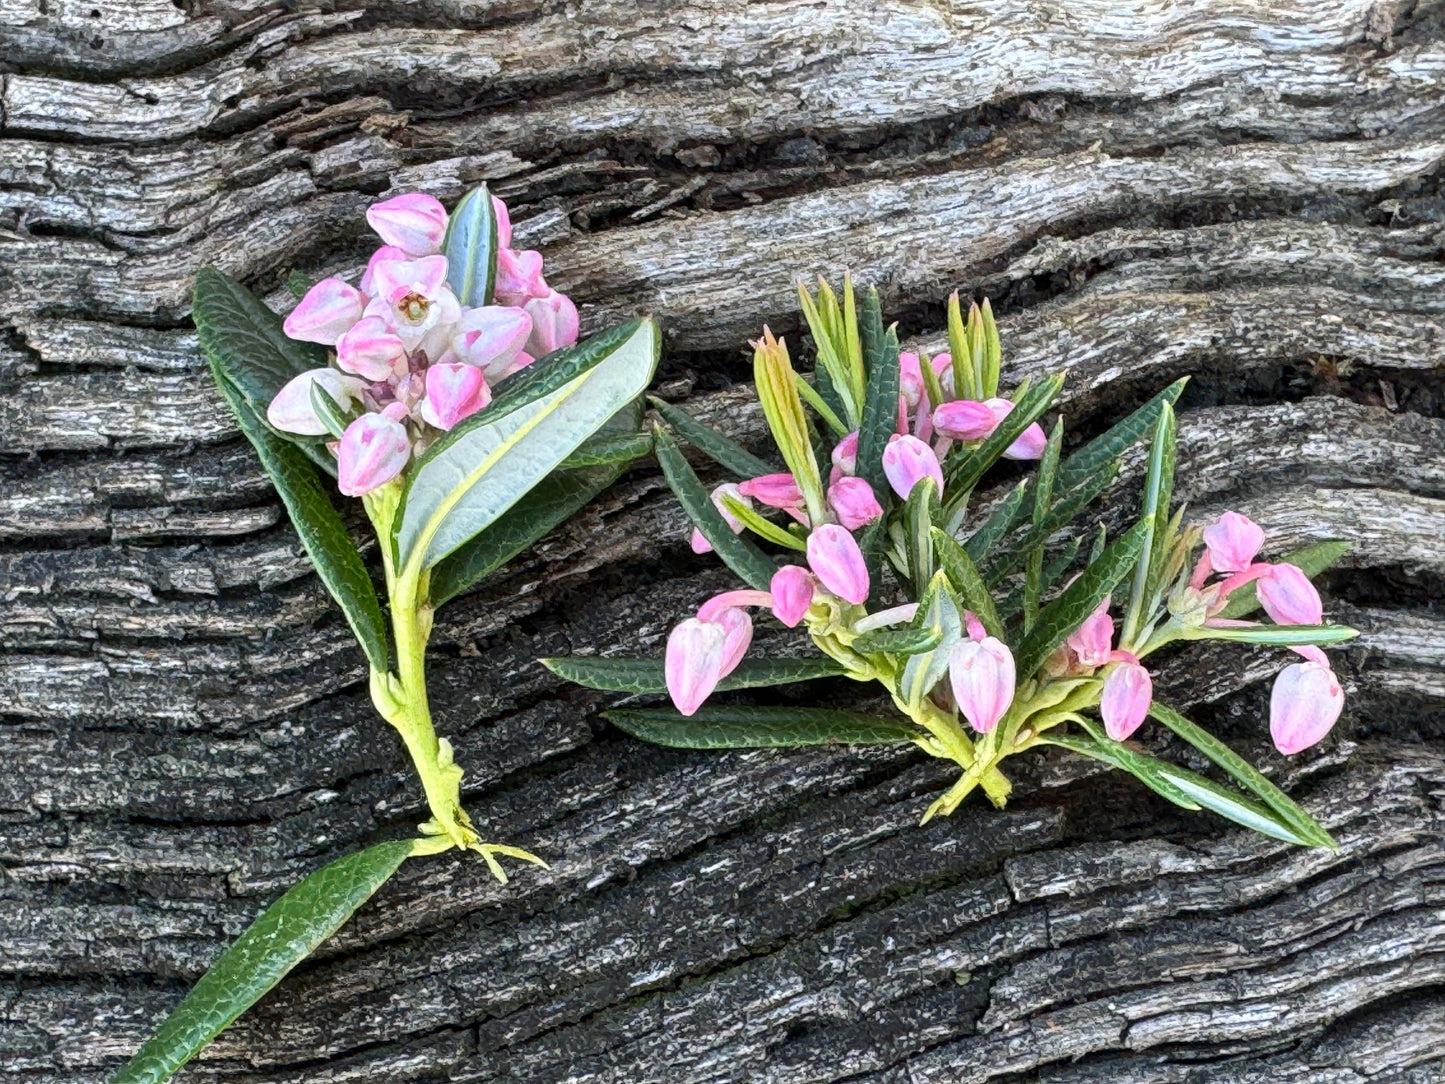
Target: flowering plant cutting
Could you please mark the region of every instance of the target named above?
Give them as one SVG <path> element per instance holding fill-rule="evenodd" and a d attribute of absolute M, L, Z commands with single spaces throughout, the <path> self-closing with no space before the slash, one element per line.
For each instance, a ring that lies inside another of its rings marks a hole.
<path fill-rule="evenodd" d="M 416 838 L 382 843 L 331 862 L 283 895 L 222 955 L 131 1061 L 113 1079 L 113 1084 L 164 1081 L 344 922 L 409 857 L 459 849 L 479 853 L 499 880 L 507 880 L 498 856 L 542 862 L 521 848 L 483 840 L 461 803 L 462 770 L 448 741 L 435 733 L 428 704 L 424 658 L 436 608 L 535 542 L 597 494 L 652 443 L 641 425 L 644 393 L 657 364 L 661 340 L 654 320 L 638 319 L 578 343 L 578 310 L 544 280 L 540 253 L 513 250 L 508 209 L 482 187 L 465 196 L 451 215 L 430 195 L 406 194 L 372 205 L 366 218 L 383 240 L 355 286 L 336 276 L 310 285 L 284 322 L 241 284 L 210 267 L 197 276 L 193 318 L 214 379 L 287 508 L 293 527 L 366 655 L 372 703 L 402 739 L 418 772 L 430 811 Z M 356 545 L 321 485 L 316 467 L 334 477 L 341 494 L 359 498 L 374 533 L 389 605 L 387 615 Z"/>
<path fill-rule="evenodd" d="M 557 674 L 596 689 L 670 695 L 673 708 L 616 707 L 607 718 L 639 738 L 678 747 L 792 746 L 828 742 L 913 742 L 930 754 L 957 763 L 958 781 L 929 805 L 922 820 L 951 813 L 977 788 L 1000 807 L 1010 795 L 1005 759 L 1040 746 L 1061 746 L 1130 773 L 1159 795 L 1189 810 L 1207 808 L 1262 833 L 1303 846 L 1334 846 L 1325 830 L 1243 758 L 1154 696 L 1147 658 L 1170 645 L 1212 639 L 1290 649 L 1304 660 L 1283 667 L 1274 685 L 1269 726 L 1277 748 L 1289 755 L 1320 741 L 1340 714 L 1344 694 L 1321 647 L 1356 635 L 1353 629 L 1323 622 L 1321 599 L 1309 579 L 1344 553 L 1342 543 L 1321 543 L 1274 563 L 1258 561 L 1265 532 L 1233 511 L 1200 530 L 1170 508 L 1175 460 L 1175 403 L 1185 381 L 1169 386 L 1111 429 L 1064 457 L 1062 418 L 1047 433 L 1040 423 L 1064 384 L 1060 374 L 1000 394 L 1001 344 L 988 302 L 963 312 L 955 294 L 947 311 L 949 352 L 934 358 L 900 352 L 895 328 L 885 328 L 875 290 L 858 309 L 850 280 L 839 296 L 820 280 L 817 297 L 800 287 L 801 305 L 818 353 L 812 381 L 794 371 L 786 345 L 767 332 L 753 346 L 757 394 L 784 469 L 763 460 L 670 404 L 653 402 L 676 433 L 740 479 L 706 490 L 666 430 L 655 431 L 655 450 L 675 494 L 695 525 L 693 551 L 714 551 L 747 585 L 711 598 L 670 632 L 664 659 L 570 657 L 544 660 Z M 779 685 L 829 675 L 882 684 L 900 714 L 894 718 L 827 708 L 704 704 L 716 690 Z M 1077 526 L 1079 516 L 1115 479 L 1121 453 L 1148 435 L 1150 444 L 1140 517 L 1119 537 Z M 787 627 L 804 626 L 821 659 L 746 659 L 754 628 L 749 609 L 765 610 Z M 1128 739 L 1151 717 L 1203 753 L 1228 779 L 1220 782 L 1148 754 Z M 1036 472 L 985 508 L 970 507 L 979 482 L 1001 458 L 1038 462 Z M 766 541 L 789 559 L 780 566 L 758 543 Z M 1271 623 L 1250 618 L 1261 607 Z"/>

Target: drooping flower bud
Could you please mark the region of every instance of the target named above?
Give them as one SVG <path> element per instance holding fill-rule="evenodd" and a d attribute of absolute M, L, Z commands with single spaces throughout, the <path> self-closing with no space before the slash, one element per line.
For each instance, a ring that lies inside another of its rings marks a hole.
<path fill-rule="evenodd" d="M 328 432 L 327 426 L 316 414 L 311 398 L 311 386 L 318 383 L 339 405 L 346 407 L 359 398 L 366 385 L 364 381 L 329 368 L 319 368 L 301 373 L 287 383 L 268 406 L 267 414 L 268 422 L 276 429 L 301 435 L 320 436 Z"/>
<path fill-rule="evenodd" d="M 724 644 L 719 671 L 719 678 L 725 677 L 737 667 L 743 658 L 751 642 L 753 634 L 753 627 L 751 617 L 746 610 L 739 607 L 728 607 L 719 611 L 711 620 L 721 626 L 724 632 Z"/>
<path fill-rule="evenodd" d="M 725 521 L 735 534 L 741 533 L 744 528 L 743 524 L 724 503 L 723 497 L 729 497 L 750 508 L 752 501 L 740 491 L 738 485 L 731 483 L 722 483 L 711 491 L 711 500 Z M 713 547 L 698 529 L 694 528 L 690 538 L 690 546 L 694 553 L 701 555 L 712 551 Z"/>
<path fill-rule="evenodd" d="M 691 617 L 677 625 L 669 636 L 665 656 L 665 679 L 669 694 L 677 710 L 685 716 L 693 715 L 715 688 L 721 676 L 721 666 L 726 646 L 726 634 L 722 624 Z"/>
<path fill-rule="evenodd" d="M 1322 602 L 1317 590 L 1302 570 L 1293 565 L 1282 563 L 1271 566 L 1257 581 L 1257 594 L 1260 602 L 1272 620 L 1279 624 L 1299 624 L 1312 625 L 1322 623 Z"/>
<path fill-rule="evenodd" d="M 1331 669 L 1313 661 L 1286 666 L 1276 678 L 1271 695 L 1270 716 L 1270 730 L 1275 746 L 1283 755 L 1292 755 L 1319 742 L 1331 729 L 1341 713 L 1343 702 L 1343 690 Z"/>
<path fill-rule="evenodd" d="M 909 409 L 917 408 L 927 389 L 921 373 L 921 360 L 918 354 L 910 352 L 904 352 L 899 354 L 900 376 L 900 391 Z"/>
<path fill-rule="evenodd" d="M 1104 679 L 1100 711 L 1108 736 L 1117 741 L 1123 741 L 1132 735 L 1146 718 L 1152 699 L 1152 680 L 1147 670 L 1140 663 L 1127 661 L 1114 664 Z"/>
<path fill-rule="evenodd" d="M 525 309 L 499 306 L 485 306 L 466 310 L 458 321 L 451 339 L 452 350 L 464 361 L 479 368 L 490 382 L 498 381 L 516 367 L 533 329 L 532 319 Z"/>
<path fill-rule="evenodd" d="M 385 414 L 368 413 L 356 418 L 347 428 L 340 441 L 338 451 L 338 487 L 344 495 L 361 496 L 391 481 L 405 468 L 411 453 L 411 443 L 404 425 Z"/>
<path fill-rule="evenodd" d="M 822 524 L 811 531 L 806 544 L 806 555 L 809 566 L 822 584 L 834 594 L 853 604 L 862 604 L 867 598 L 870 587 L 869 573 L 860 547 L 848 530 L 836 524 Z"/>
<path fill-rule="evenodd" d="M 803 497 L 800 489 L 791 473 L 780 472 L 748 479 L 738 484 L 738 492 L 769 507 L 792 511 L 802 509 Z"/>
<path fill-rule="evenodd" d="M 943 491 L 943 476 L 941 466 L 931 447 L 923 441 L 911 435 L 893 435 L 881 456 L 885 475 L 898 497 L 906 499 L 918 481 L 926 477 L 934 478 L 937 493 L 941 495 Z"/>
<path fill-rule="evenodd" d="M 498 304 L 513 306 L 524 306 L 528 300 L 545 296 L 550 292 L 542 274 L 542 256 L 533 250 L 515 251 L 509 248 L 499 248 L 494 296 Z"/>
<path fill-rule="evenodd" d="M 941 435 L 950 439 L 968 441 L 985 439 L 997 426 L 999 420 L 985 403 L 969 400 L 956 400 L 941 404 L 934 410 L 932 419 L 935 430 Z"/>
<path fill-rule="evenodd" d="M 406 354 L 403 342 L 389 327 L 382 317 L 373 315 L 363 317 L 337 339 L 337 366 L 372 381 L 384 381 L 393 375 L 398 361 L 405 362 Z"/>
<path fill-rule="evenodd" d="M 1073 651 L 1080 666 L 1094 668 L 1105 665 L 1111 652 L 1114 630 L 1114 623 L 1108 612 L 1110 600 L 1107 596 L 1095 610 L 1066 641 L 1066 646 Z"/>
<path fill-rule="evenodd" d="M 950 680 L 956 703 L 972 728 L 979 733 L 991 732 L 1011 705 L 1015 690 L 1016 675 L 1014 659 L 1008 647 L 995 637 L 987 636 L 981 640 L 963 640 L 953 646 L 949 655 Z"/>
<path fill-rule="evenodd" d="M 396 246 L 410 257 L 424 257 L 440 252 L 447 225 L 448 215 L 442 204 L 432 196 L 420 193 L 408 193 L 370 205 L 366 213 L 367 222 L 388 245 Z"/>
<path fill-rule="evenodd" d="M 1005 451 L 1003 457 L 1016 460 L 1034 460 L 1042 458 L 1048 439 L 1039 423 L 1032 423 Z M 992 398 L 985 401 L 985 405 L 993 412 L 998 422 L 1002 422 L 1014 409 L 1014 405 L 1011 401 L 1001 398 Z"/>
<path fill-rule="evenodd" d="M 282 323 L 287 337 L 298 340 L 330 345 L 335 345 L 339 337 L 361 318 L 367 300 L 362 293 L 339 278 L 332 277 L 316 282 Z"/>
<path fill-rule="evenodd" d="M 865 479 L 841 474 L 829 487 L 827 493 L 828 502 L 843 526 L 850 530 L 857 530 L 880 517 L 883 513 L 870 484 Z"/>
<path fill-rule="evenodd" d="M 856 461 L 858 452 L 859 432 L 854 430 L 842 438 L 836 445 L 831 454 L 831 460 L 835 468 L 847 475 L 856 474 Z"/>
<path fill-rule="evenodd" d="M 1209 553 L 1213 570 L 1226 573 L 1241 572 L 1250 567 L 1264 542 L 1264 531 L 1247 516 L 1228 510 L 1214 523 L 1203 530 L 1202 536 Z"/>
<path fill-rule="evenodd" d="M 807 569 L 797 565 L 788 565 L 779 569 L 771 579 L 770 588 L 773 601 L 772 608 L 775 616 L 788 628 L 796 627 L 803 619 L 810 607 L 815 590 L 813 575 Z"/>
<path fill-rule="evenodd" d="M 525 347 L 526 351 L 535 358 L 540 358 L 560 348 L 574 344 L 577 340 L 579 328 L 579 317 L 576 307 L 568 297 L 552 289 L 546 296 L 528 300 L 523 308 L 532 319 L 532 330 Z"/>
<path fill-rule="evenodd" d="M 448 431 L 459 422 L 485 407 L 491 400 L 491 392 L 480 369 L 466 363 L 437 363 L 428 367 L 425 376 L 426 398 L 419 409 L 426 423 Z"/>

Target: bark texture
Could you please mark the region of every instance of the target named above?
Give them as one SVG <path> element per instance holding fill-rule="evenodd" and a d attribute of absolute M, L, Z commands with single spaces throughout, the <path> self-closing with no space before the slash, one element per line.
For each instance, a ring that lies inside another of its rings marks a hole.
<path fill-rule="evenodd" d="M 659 649 L 667 628 L 729 576 L 686 550 L 684 521 L 651 466 L 637 469 L 573 523 L 440 615 L 431 673 L 438 724 L 469 771 L 464 795 L 479 824 L 552 862 L 499 887 L 480 862 L 443 857 L 409 863 L 350 924 L 187 1071 L 186 1080 L 225 1082 L 933 1082 L 1405 1084 L 1445 1079 L 1445 279 L 1445 11 L 1436 0 L 983 0 L 965 2 L 428 0 L 299 4 L 254 0 L 0 0 L 0 1074 L 21 1084 L 102 1081 L 265 902 L 330 857 L 410 830 L 423 810 L 404 752 L 368 704 L 362 659 L 202 368 L 186 313 L 191 277 L 212 262 L 283 303 L 284 273 L 354 268 L 366 255 L 362 209 L 380 194 L 422 187 L 449 201 L 482 179 L 511 202 L 519 237 L 545 250 L 552 282 L 578 298 L 588 328 L 646 309 L 670 329 L 661 388 L 748 442 L 761 435 L 740 344 L 764 323 L 794 335 L 793 274 L 851 268 L 919 344 L 938 346 L 942 300 L 952 288 L 994 297 L 1014 378 L 1065 368 L 1069 424 L 1087 435 L 1181 373 L 1195 375 L 1181 410 L 1181 494 L 1201 517 L 1234 506 L 1269 527 L 1273 552 L 1332 536 L 1355 546 L 1327 583 L 1328 612 L 1365 630 L 1337 659 L 1350 699 L 1333 738 L 1287 764 L 1270 751 L 1262 715 L 1279 654 L 1220 648 L 1161 675 L 1161 690 L 1261 763 L 1336 833 L 1340 854 L 1295 851 L 1154 801 L 1133 782 L 1066 757 L 1019 758 L 1014 802 L 916 826 L 949 772 L 908 751 L 688 754 L 640 745 L 597 716 L 610 698 L 560 685 L 533 662 L 541 654 Z M 1141 466 L 1128 464 L 1114 507 L 1124 516 Z"/>

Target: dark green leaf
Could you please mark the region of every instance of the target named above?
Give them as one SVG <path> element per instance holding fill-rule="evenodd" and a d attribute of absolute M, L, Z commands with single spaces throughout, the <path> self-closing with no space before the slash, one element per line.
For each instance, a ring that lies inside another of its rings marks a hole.
<path fill-rule="evenodd" d="M 286 283 L 288 291 L 295 297 L 301 299 L 315 285 L 316 279 L 300 271 L 291 271 L 287 277 Z"/>
<path fill-rule="evenodd" d="M 1066 526 L 1114 481 L 1118 465 L 1110 463 L 1084 481 L 1083 485 L 1061 495 L 1045 515 L 1042 523 L 1032 526 L 1021 538 L 1001 547 L 998 556 L 990 563 L 985 579 L 990 586 L 994 586 L 1019 567 L 1027 553 L 1042 544 Z"/>
<path fill-rule="evenodd" d="M 1136 777 L 1161 796 L 1185 809 L 1198 810 L 1200 805 L 1157 771 L 1158 761 L 1123 744 L 1103 737 L 1084 737 L 1050 732 L 1041 739 L 1044 743 L 1059 746 L 1100 761 Z"/>
<path fill-rule="evenodd" d="M 637 694 L 661 693 L 666 691 L 664 660 L 649 658 L 615 658 L 570 656 L 540 660 L 544 666 L 565 680 L 597 690 Z M 843 676 L 847 670 L 830 658 L 807 658 L 803 659 L 745 659 L 717 685 L 718 691 L 725 691 L 792 684 L 827 677 Z"/>
<path fill-rule="evenodd" d="M 685 512 L 724 562 L 751 587 L 758 590 L 768 590 L 777 567 L 774 562 L 751 542 L 735 534 L 712 502 L 710 496 L 673 440 L 664 430 L 659 427 L 655 429 L 655 454 L 669 484 Z"/>
<path fill-rule="evenodd" d="M 1063 386 L 1064 374 L 1058 373 L 1046 378 L 1035 387 L 1031 387 L 1022 395 L 1012 411 L 998 425 L 991 434 L 970 453 L 952 458 L 946 470 L 945 492 L 968 493 L 1028 427 L 1039 419 L 1052 404 Z M 1061 490 L 1069 487 L 1062 485 L 1062 477 L 1059 482 Z"/>
<path fill-rule="evenodd" d="M 881 347 L 876 355 L 867 353 L 870 332 L 864 337 L 865 355 L 871 359 L 859 436 L 856 473 L 871 484 L 880 502 L 886 504 L 892 496 L 882 465 L 882 455 L 897 427 L 900 378 L 898 343 L 895 330 L 890 328 L 883 333 Z M 877 291 L 870 289 L 865 305 L 863 326 L 865 331 L 871 324 L 877 304 Z"/>
<path fill-rule="evenodd" d="M 903 722 L 849 711 L 819 708 L 729 706 L 705 706 L 688 718 L 670 709 L 614 709 L 604 714 L 614 725 L 640 739 L 665 746 L 694 749 L 787 747 L 835 743 L 887 743 L 913 740 L 920 732 Z"/>
<path fill-rule="evenodd" d="M 412 851 L 412 841 L 392 841 L 340 858 L 308 876 L 267 909 L 211 967 L 138 1053 L 112 1078 L 110 1084 L 158 1084 L 166 1080 L 328 938 L 397 870 Z"/>
<path fill-rule="evenodd" d="M 653 438 L 650 432 L 617 435 L 599 439 L 600 434 L 581 445 L 560 464 L 558 469 L 564 471 L 617 464 L 625 465 L 652 451 Z"/>
<path fill-rule="evenodd" d="M 935 551 L 942 566 L 965 608 L 976 616 L 989 634 L 1001 640 L 1005 640 L 1003 626 L 991 596 L 967 551 L 941 530 L 936 528 L 932 532 Z"/>
<path fill-rule="evenodd" d="M 386 624 L 374 587 L 356 547 L 322 487 L 311 464 L 299 449 L 280 437 L 263 422 L 222 373 L 215 359 L 211 359 L 212 374 L 287 509 L 288 515 L 323 583 L 341 608 L 373 670 L 386 671 L 389 665 L 389 642 Z"/>
<path fill-rule="evenodd" d="M 340 405 L 320 383 L 313 381 L 309 389 L 309 397 L 313 409 L 334 438 L 340 439 L 354 416 Z"/>
<path fill-rule="evenodd" d="M 1189 378 L 1185 377 L 1173 383 L 1123 420 L 1072 454 L 1062 465 L 1056 485 L 1062 490 L 1071 489 L 1105 464 L 1114 460 L 1128 447 L 1137 441 L 1154 426 L 1161 407 L 1166 402 L 1172 404 L 1179 398 Z"/>
<path fill-rule="evenodd" d="M 984 522 L 964 543 L 964 547 L 975 564 L 984 561 L 1003 538 L 1021 520 L 1026 497 L 1030 491 L 1029 481 L 1020 481 L 1003 499 Z"/>
<path fill-rule="evenodd" d="M 861 654 L 887 653 L 901 655 L 915 655 L 932 650 L 940 644 L 943 634 L 940 628 L 929 626 L 917 627 L 890 627 L 873 630 L 858 636 L 851 646 L 854 650 Z"/>
<path fill-rule="evenodd" d="M 1075 630 L 1131 570 L 1144 544 L 1146 525 L 1140 522 L 1107 547 L 1099 560 L 1088 567 L 1068 588 L 1041 610 L 1037 623 L 1020 645 L 1015 658 L 1019 680 L 1030 677 L 1064 639 Z"/>
<path fill-rule="evenodd" d="M 921 479 L 912 489 L 905 503 L 904 520 L 908 526 L 907 536 L 909 541 L 908 565 L 909 573 L 916 588 L 920 590 L 933 579 L 934 570 L 934 554 L 931 533 L 939 513 L 938 492 L 934 479 Z"/>
<path fill-rule="evenodd" d="M 1333 540 L 1313 544 L 1286 555 L 1279 560 L 1297 566 L 1310 578 L 1315 577 L 1338 561 L 1350 549 L 1350 542 Z M 1228 603 L 1218 616 L 1229 619 L 1239 619 L 1247 616 L 1259 608 L 1255 582 L 1251 582 L 1231 594 Z"/>
<path fill-rule="evenodd" d="M 499 240 L 495 210 L 487 188 L 484 184 L 466 194 L 450 215 L 441 251 L 448 259 L 448 281 L 463 307 L 478 307 L 491 304 L 496 275 Z"/>
<path fill-rule="evenodd" d="M 779 468 L 754 455 L 731 439 L 698 421 L 683 409 L 650 395 L 647 399 L 668 424 L 682 438 L 739 478 L 750 478 L 776 472 Z"/>
<path fill-rule="evenodd" d="M 1161 574 L 1152 572 L 1152 562 L 1157 558 L 1162 570 L 1163 541 L 1168 521 L 1168 504 L 1172 490 L 1174 462 L 1175 422 L 1171 404 L 1161 403 L 1151 444 L 1149 466 L 1145 481 L 1140 520 L 1145 529 L 1145 541 L 1136 566 L 1120 636 L 1120 644 L 1132 646 L 1141 622 L 1150 620 L 1152 604 L 1147 592 L 1151 577 L 1157 581 Z"/>

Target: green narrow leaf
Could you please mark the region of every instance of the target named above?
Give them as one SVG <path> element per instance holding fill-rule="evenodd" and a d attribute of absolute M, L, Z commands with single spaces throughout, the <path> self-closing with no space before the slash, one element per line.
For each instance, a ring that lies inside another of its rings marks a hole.
<path fill-rule="evenodd" d="M 1150 705 L 1149 714 L 1191 745 L 1260 799 L 1307 844 L 1337 849 L 1337 844 L 1325 829 L 1265 776 L 1227 746 L 1187 718 L 1157 700 Z"/>
<path fill-rule="evenodd" d="M 1151 444 L 1149 466 L 1145 482 L 1140 520 L 1145 529 L 1145 541 L 1137 563 L 1119 641 L 1122 646 L 1132 648 L 1141 623 L 1149 620 L 1150 615 L 1145 609 L 1152 604 L 1147 595 L 1152 563 L 1157 553 L 1162 566 L 1162 541 L 1168 518 L 1168 503 L 1173 487 L 1175 421 L 1171 404 L 1161 403 Z"/>
<path fill-rule="evenodd" d="M 1079 626 L 1082 622 L 1131 570 L 1144 544 L 1146 524 L 1139 523 L 1107 547 L 1099 559 L 1088 567 L 1068 588 L 1041 610 L 1036 626 L 1023 640 L 1015 654 L 1017 672 L 1021 680 L 1032 675 L 1062 641 Z"/>
<path fill-rule="evenodd" d="M 1073 489 L 1086 476 L 1097 470 L 1106 463 L 1117 458 L 1125 449 L 1137 441 L 1155 424 L 1159 413 L 1165 403 L 1172 405 L 1179 398 L 1188 380 L 1186 376 L 1170 385 L 1124 419 L 1099 436 L 1074 452 L 1062 465 L 1057 483 L 1061 490 Z"/>
<path fill-rule="evenodd" d="M 1017 569 L 1034 547 L 1041 545 L 1071 522 L 1086 507 L 1090 504 L 1114 481 L 1117 471 L 1116 463 L 1108 463 L 1080 486 L 1060 497 L 1046 513 L 1042 523 L 1032 526 L 1021 539 L 1003 547 L 998 557 L 989 564 L 985 579 L 992 587 Z"/>
<path fill-rule="evenodd" d="M 671 437 L 659 427 L 655 432 L 655 454 L 669 484 L 685 512 L 724 562 L 751 587 L 758 590 L 768 590 L 777 567 L 769 557 L 749 541 L 735 534 L 712 502 L 709 494 Z"/>
<path fill-rule="evenodd" d="M 934 527 L 932 534 L 935 551 L 953 587 L 958 593 L 965 608 L 976 616 L 990 635 L 1006 642 L 1003 625 L 992 598 L 968 552 L 940 529 Z"/>
<path fill-rule="evenodd" d="M 309 389 L 309 396 L 312 408 L 334 438 L 340 439 L 354 417 L 340 405 L 320 383 L 312 382 Z"/>
<path fill-rule="evenodd" d="M 1063 434 L 1063 418 L 1058 418 L 1045 448 L 1036 478 L 1032 517 L 1034 530 L 1039 531 L 1046 523 L 1052 500 L 1054 480 L 1058 467 Z M 1043 588 L 1043 568 L 1045 537 L 1027 549 L 1023 607 L 1024 632 L 1028 633 L 1036 619 L 1040 595 Z M 986 323 L 991 323 L 991 317 L 985 312 Z"/>
<path fill-rule="evenodd" d="M 940 379 L 933 365 L 933 360 L 925 354 L 920 354 L 920 370 L 929 404 L 931 408 L 936 408 L 948 399 L 943 389 Z"/>
<path fill-rule="evenodd" d="M 648 401 L 667 423 L 680 437 L 736 476 L 745 479 L 776 472 L 777 467 L 749 452 L 736 442 L 698 421 L 683 409 L 650 395 Z"/>
<path fill-rule="evenodd" d="M 849 429 L 839 416 L 820 394 L 818 390 L 804 378 L 802 374 L 794 372 L 795 384 L 801 397 L 819 416 L 834 434 L 834 439 L 840 439 L 848 433 Z"/>
<path fill-rule="evenodd" d="M 432 567 L 489 526 L 648 386 L 658 360 L 661 339 L 655 321 L 645 317 L 553 353 L 500 384 L 494 402 L 441 437 L 409 471 L 396 533 L 398 567 Z"/>
<path fill-rule="evenodd" d="M 1308 578 L 1313 578 L 1337 562 L 1350 548 L 1349 541 L 1331 540 L 1310 545 L 1283 556 L 1280 560 L 1300 568 Z M 1238 619 L 1249 615 L 1259 608 L 1255 583 L 1251 582 L 1232 593 L 1227 604 L 1218 616 L 1229 619 Z"/>
<path fill-rule="evenodd" d="M 1190 630 L 1185 638 L 1200 640 L 1214 640 L 1275 646 L 1316 645 L 1329 645 L 1339 643 L 1358 636 L 1357 629 L 1337 624 L 1316 625 L 1262 625 L 1251 627 L 1206 627 Z"/>
<path fill-rule="evenodd" d="M 825 368 L 815 368 L 814 377 L 814 388 L 823 401 L 833 412 L 835 416 L 843 421 L 846 427 L 844 433 L 851 431 L 853 424 L 852 420 L 856 412 L 850 410 L 844 401 L 838 387 Z"/>
<path fill-rule="evenodd" d="M 625 465 L 652 451 L 653 439 L 651 433 L 630 433 L 598 439 L 601 435 L 595 436 L 580 446 L 559 464 L 559 470 L 565 471 L 618 464 Z"/>
<path fill-rule="evenodd" d="M 835 743 L 883 743 L 912 741 L 921 733 L 903 722 L 854 712 L 822 708 L 730 706 L 703 706 L 690 718 L 670 709 L 612 709 L 603 716 L 629 734 L 646 741 L 670 747 L 696 749 L 790 747 Z"/>
<path fill-rule="evenodd" d="M 1001 341 L 989 300 L 985 298 L 981 305 L 981 325 L 984 346 L 982 390 L 985 398 L 996 396 L 1001 370 Z"/>
<path fill-rule="evenodd" d="M 913 583 L 920 589 L 931 581 L 935 572 L 934 552 L 931 533 L 938 513 L 937 487 L 932 479 L 924 479 L 914 485 L 905 503 L 904 518 L 908 526 L 908 565 Z"/>
<path fill-rule="evenodd" d="M 1040 739 L 1044 744 L 1055 745 L 1100 761 L 1133 776 L 1174 804 L 1191 811 L 1197 811 L 1202 807 L 1171 781 L 1161 776 L 1154 766 L 1160 763 L 1145 754 L 1136 752 L 1123 744 L 1103 737 L 1081 737 L 1050 732 Z"/>
<path fill-rule="evenodd" d="M 1207 779 L 1186 770 L 1170 765 L 1160 769 L 1158 773 L 1202 806 L 1236 823 L 1270 837 L 1301 846 L 1314 845 L 1280 821 L 1264 806 Z"/>
<path fill-rule="evenodd" d="M 1030 490 L 1030 482 L 1021 480 L 995 508 L 989 516 L 963 544 L 970 558 L 976 564 L 985 560 L 1002 539 L 1021 519 L 1025 500 Z"/>
<path fill-rule="evenodd" d="M 447 279 L 463 307 L 478 307 L 491 304 L 496 276 L 499 240 L 495 210 L 487 186 L 483 184 L 463 197 L 449 217 L 441 251 L 448 261 Z"/>
<path fill-rule="evenodd" d="M 540 659 L 543 665 L 563 679 L 596 690 L 636 694 L 666 693 L 664 660 L 651 658 L 602 657 L 570 656 Z M 745 659 L 717 685 L 718 692 L 792 684 L 821 678 L 847 675 L 847 670 L 831 658 L 807 658 L 803 659 Z"/>
<path fill-rule="evenodd" d="M 870 354 L 870 366 L 859 436 L 856 473 L 868 481 L 885 507 L 892 495 L 882 465 L 882 455 L 897 426 L 900 377 L 898 343 L 895 331 L 890 328 L 882 335 L 882 343 L 877 355 Z M 871 325 L 878 302 L 876 290 L 870 289 L 865 306 L 865 329 Z"/>
<path fill-rule="evenodd" d="M 958 398 L 982 401 L 985 397 L 977 384 L 972 363 L 972 353 L 958 293 L 956 291 L 949 297 L 946 310 L 948 341 Z"/>
<path fill-rule="evenodd" d="M 806 550 L 806 543 L 800 538 L 768 520 L 754 510 L 725 492 L 720 498 L 729 513 L 739 520 L 744 527 L 773 543 L 795 551 L 802 552 Z"/>
<path fill-rule="evenodd" d="M 340 858 L 308 876 L 267 909 L 209 969 L 141 1049 L 111 1080 L 109 1084 L 161 1084 L 275 985 L 332 934 L 383 884 L 412 852 L 412 841 L 392 841 Z"/>
<path fill-rule="evenodd" d="M 287 509 L 288 515 L 323 584 L 341 608 L 373 670 L 386 671 L 389 666 L 389 637 L 378 597 L 357 548 L 321 486 L 313 467 L 299 449 L 280 437 L 262 421 L 222 373 L 214 358 L 210 364 L 217 384 Z M 209 355 L 206 332 L 201 333 L 202 345 Z"/>
<path fill-rule="evenodd" d="M 861 654 L 885 653 L 910 656 L 930 651 L 939 646 L 943 638 L 943 629 L 931 626 L 895 628 L 891 627 L 872 630 L 857 637 L 852 645 L 853 649 Z"/>

